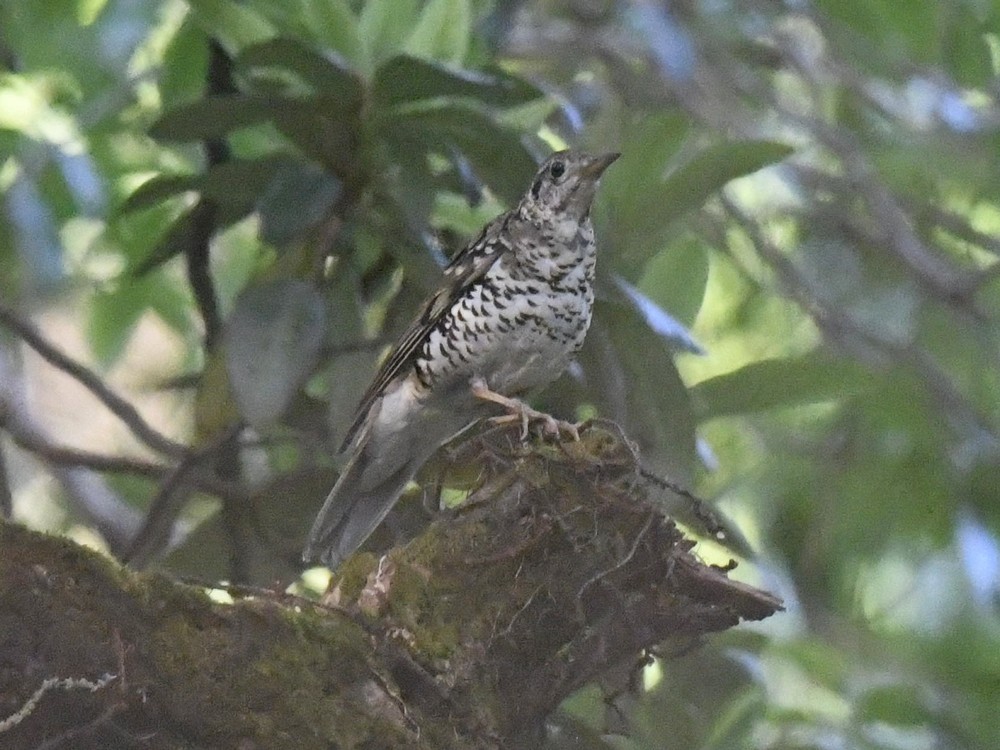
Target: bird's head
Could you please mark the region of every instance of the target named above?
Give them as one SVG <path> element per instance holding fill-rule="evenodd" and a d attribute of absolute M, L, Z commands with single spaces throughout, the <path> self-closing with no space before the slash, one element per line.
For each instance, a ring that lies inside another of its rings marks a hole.
<path fill-rule="evenodd" d="M 542 163 L 529 189 L 521 200 L 520 215 L 535 221 L 563 221 L 579 223 L 588 215 L 601 175 L 621 155 L 613 152 L 595 156 L 576 151 L 564 150 L 551 155 Z"/>

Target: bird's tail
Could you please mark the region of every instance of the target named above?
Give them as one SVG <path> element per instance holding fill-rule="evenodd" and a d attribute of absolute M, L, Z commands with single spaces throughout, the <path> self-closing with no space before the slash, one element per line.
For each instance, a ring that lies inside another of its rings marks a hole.
<path fill-rule="evenodd" d="M 419 467 L 419 461 L 402 460 L 398 466 L 385 466 L 385 456 L 373 461 L 368 445 L 363 445 L 351 458 L 324 503 L 313 525 L 303 556 L 304 561 L 319 561 L 332 569 L 360 547 L 374 531 L 389 512 Z"/>

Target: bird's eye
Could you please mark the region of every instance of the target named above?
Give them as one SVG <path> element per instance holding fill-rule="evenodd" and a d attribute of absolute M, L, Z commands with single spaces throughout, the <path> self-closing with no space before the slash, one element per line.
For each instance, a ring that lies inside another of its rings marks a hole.
<path fill-rule="evenodd" d="M 560 161 L 554 161 L 550 167 L 550 173 L 553 179 L 558 179 L 564 175 L 565 171 L 565 166 L 564 162 Z"/>

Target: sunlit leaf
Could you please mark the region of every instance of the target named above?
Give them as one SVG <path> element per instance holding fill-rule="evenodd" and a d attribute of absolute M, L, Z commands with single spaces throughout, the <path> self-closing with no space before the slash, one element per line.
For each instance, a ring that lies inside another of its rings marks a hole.
<path fill-rule="evenodd" d="M 232 51 L 236 51 L 243 47 L 260 42 L 274 35 L 276 31 L 271 23 L 263 16 L 243 3 L 232 0 L 189 0 L 189 4 L 198 23 L 209 36 L 220 40 Z"/>
<path fill-rule="evenodd" d="M 191 101 L 200 97 L 203 91 L 209 55 L 209 38 L 202 27 L 195 21 L 192 15 L 188 15 L 172 38 L 163 54 L 162 68 L 158 80 L 162 108 L 170 109 L 182 103 Z"/>
<path fill-rule="evenodd" d="M 76 13 L 77 21 L 83 26 L 88 26 L 96 21 L 100 15 L 108 0 L 76 0 Z"/>
<path fill-rule="evenodd" d="M 316 40 L 327 45 L 351 64 L 355 70 L 365 73 L 370 69 L 370 60 L 359 27 L 358 20 L 345 0 L 300 0 L 302 20 Z"/>
<path fill-rule="evenodd" d="M 420 57 L 425 57 L 458 64 L 462 62 L 467 52 L 470 41 L 471 9 L 469 0 L 428 0 L 421 13 L 416 25 L 406 42 L 405 49 L 407 53 Z"/>
<path fill-rule="evenodd" d="M 371 56 L 376 62 L 397 52 L 402 48 L 403 44 L 416 25 L 419 13 L 419 5 L 417 0 L 367 0 L 362 8 L 359 19 L 359 33 L 367 43 Z"/>
<path fill-rule="evenodd" d="M 611 219 L 615 245 L 619 250 L 613 260 L 626 278 L 631 278 L 653 254 L 662 248 L 666 232 L 675 221 L 700 206 L 713 194 L 731 180 L 751 173 L 781 160 L 793 152 L 790 146 L 770 141 L 720 142 L 701 150 L 682 165 L 667 173 L 668 164 L 658 162 L 654 159 L 642 160 L 642 153 L 610 168 L 606 181 L 609 189 L 605 197 L 607 208 L 603 215 Z"/>
<path fill-rule="evenodd" d="M 705 380 L 692 387 L 691 394 L 700 421 L 722 416 L 752 413 L 768 409 L 828 401 L 861 392 L 871 385 L 871 375 L 860 365 L 850 360 L 836 359 L 820 351 L 796 357 L 765 360 L 747 365 L 729 373 Z"/>
<path fill-rule="evenodd" d="M 163 279 L 151 276 L 144 279 L 122 279 L 115 287 L 97 292 L 90 301 L 87 323 L 87 338 L 94 356 L 105 365 L 109 365 L 119 358 L 130 338 L 137 322 L 144 313 L 157 303 L 158 298 L 174 295 L 171 285 Z"/>
<path fill-rule="evenodd" d="M 227 369 L 226 355 L 218 346 L 207 354 L 205 365 L 200 375 L 195 396 L 194 419 L 197 438 L 204 439 L 217 434 L 239 420 L 241 416 L 233 397 L 233 391 Z"/>
<path fill-rule="evenodd" d="M 200 179 L 198 175 L 179 175 L 163 174 L 151 178 L 135 189 L 117 209 L 119 214 L 125 214 L 155 206 L 184 192 L 197 190 Z"/>

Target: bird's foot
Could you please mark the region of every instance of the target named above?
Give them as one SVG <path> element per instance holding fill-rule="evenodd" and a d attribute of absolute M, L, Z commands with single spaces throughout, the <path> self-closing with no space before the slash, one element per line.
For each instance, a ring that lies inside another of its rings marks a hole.
<path fill-rule="evenodd" d="M 530 422 L 536 422 L 541 423 L 544 433 L 553 437 L 560 437 L 564 434 L 569 435 L 575 442 L 580 440 L 578 424 L 557 419 L 551 415 L 534 409 L 520 399 L 508 397 L 491 390 L 483 380 L 478 378 L 472 381 L 471 388 L 473 395 L 477 398 L 500 405 L 507 409 L 510 413 L 489 418 L 490 423 L 501 425 L 519 422 L 521 426 L 521 440 L 528 438 Z"/>

